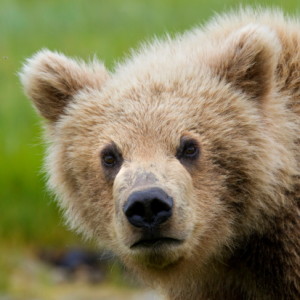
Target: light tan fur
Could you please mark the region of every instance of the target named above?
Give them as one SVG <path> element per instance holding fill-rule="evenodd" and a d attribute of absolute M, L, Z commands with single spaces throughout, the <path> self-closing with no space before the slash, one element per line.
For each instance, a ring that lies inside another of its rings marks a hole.
<path fill-rule="evenodd" d="M 278 11 L 255 11 L 247 9 L 217 17 L 202 28 L 196 29 L 174 39 L 156 40 L 137 51 L 110 75 L 100 63 L 95 61 L 88 65 L 46 50 L 40 52 L 25 64 L 21 77 L 26 92 L 46 120 L 46 139 L 50 142 L 46 164 L 50 176 L 49 185 L 59 196 L 59 203 L 64 208 L 68 222 L 75 229 L 97 240 L 103 245 L 117 254 L 126 265 L 152 286 L 160 288 L 170 299 L 300 299 L 299 181 L 300 61 L 300 23 L 295 19 L 285 17 Z M 146 187 L 160 187 L 175 199 L 173 216 L 160 227 L 163 235 L 182 240 L 181 244 L 152 249 L 131 249 L 131 245 L 139 239 L 142 232 L 127 221 L 122 209 L 129 195 Z M 194 138 L 200 145 L 200 158 L 187 166 L 175 157 L 182 136 Z M 118 147 L 124 160 L 118 171 L 108 175 L 101 164 L 100 151 L 112 142 Z"/>

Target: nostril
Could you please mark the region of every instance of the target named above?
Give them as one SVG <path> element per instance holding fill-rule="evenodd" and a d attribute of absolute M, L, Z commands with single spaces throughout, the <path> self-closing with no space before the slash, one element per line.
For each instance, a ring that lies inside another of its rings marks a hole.
<path fill-rule="evenodd" d="M 173 199 L 166 194 L 162 189 L 158 188 L 154 188 L 146 190 L 134 192 L 130 195 L 123 208 L 124 213 L 131 224 L 137 227 L 145 227 L 143 228 L 155 227 L 163 223 L 172 215 Z"/>
<path fill-rule="evenodd" d="M 144 205 L 140 202 L 134 202 L 131 206 L 130 205 L 126 211 L 125 210 L 125 214 L 127 217 L 131 217 L 135 215 L 142 217 L 146 216 L 145 215 L 145 209 Z"/>
<path fill-rule="evenodd" d="M 151 210 L 154 215 L 158 215 L 161 212 L 166 211 L 166 212 L 171 210 L 171 208 L 168 204 L 168 203 L 163 202 L 159 199 L 153 199 L 153 200 L 150 205 L 151 206 Z"/>

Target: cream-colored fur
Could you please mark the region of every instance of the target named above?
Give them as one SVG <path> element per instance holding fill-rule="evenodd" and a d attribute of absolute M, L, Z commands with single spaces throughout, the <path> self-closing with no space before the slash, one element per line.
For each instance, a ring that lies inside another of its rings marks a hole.
<path fill-rule="evenodd" d="M 46 121 L 46 140 L 50 142 L 46 164 L 50 177 L 49 186 L 57 192 L 60 205 L 64 208 L 68 222 L 75 229 L 99 241 L 102 245 L 115 252 L 128 267 L 146 282 L 161 289 L 170 299 L 300 299 L 299 177 L 300 63 L 300 23 L 295 19 L 285 17 L 278 11 L 255 11 L 248 9 L 217 17 L 202 28 L 196 29 L 174 39 L 156 40 L 142 47 L 110 74 L 100 62 L 83 63 L 44 49 L 27 61 L 21 73 L 24 89 Z M 181 244 L 132 250 L 131 246 L 141 237 L 141 230 L 131 225 L 122 210 L 130 194 L 148 187 L 159 187 L 175 200 L 172 217 L 160 226 L 160 234 L 181 240 Z M 182 162 L 176 155 L 182 136 L 196 141 L 200 146 L 200 157 L 191 163 Z M 106 170 L 101 161 L 100 153 L 112 143 L 122 155 L 122 164 L 113 171 Z"/>

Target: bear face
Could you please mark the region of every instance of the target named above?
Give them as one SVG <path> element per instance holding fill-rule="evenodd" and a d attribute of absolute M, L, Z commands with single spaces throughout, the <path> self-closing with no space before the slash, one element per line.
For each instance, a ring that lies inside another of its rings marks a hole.
<path fill-rule="evenodd" d="M 26 92 L 46 121 L 46 137 L 50 142 L 46 163 L 50 176 L 49 185 L 59 194 L 59 202 L 65 211 L 68 222 L 75 229 L 98 240 L 101 244 L 112 250 L 131 268 L 154 281 L 175 282 L 186 277 L 205 276 L 210 261 L 220 261 L 232 252 L 237 242 L 254 231 L 262 234 L 267 230 L 268 218 L 275 215 L 285 203 L 285 198 L 277 189 L 288 189 L 292 181 L 282 173 L 295 173 L 296 163 L 291 154 L 291 149 L 282 142 L 293 138 L 294 133 L 286 122 L 285 115 L 278 113 L 283 107 L 275 91 L 276 71 L 281 49 L 279 40 L 274 32 L 265 26 L 248 25 L 226 33 L 222 36 L 205 36 L 198 31 L 175 40 L 157 43 L 135 55 L 117 68 L 114 74 L 110 74 L 101 63 L 95 61 L 88 65 L 68 58 L 61 54 L 44 50 L 29 60 L 22 71 L 21 76 Z M 276 124 L 282 125 L 279 133 Z"/>
<path fill-rule="evenodd" d="M 176 96 L 176 91 L 173 89 L 172 102 L 168 103 L 170 94 L 163 91 L 155 96 L 151 90 L 145 97 L 145 87 L 141 87 L 140 93 L 136 92 L 136 100 L 144 98 L 142 104 L 138 101 L 128 106 L 117 99 L 112 99 L 107 112 L 100 104 L 109 102 L 101 92 L 87 92 L 90 101 L 86 101 L 87 97 L 86 92 L 77 95 L 74 107 L 68 108 L 68 117 L 63 116 L 55 126 L 53 135 L 56 140 L 49 152 L 48 164 L 53 174 L 50 182 L 55 188 L 67 190 L 70 195 L 65 199 L 67 212 L 71 217 L 71 222 L 77 221 L 83 229 L 112 249 L 116 249 L 120 256 L 131 257 L 134 263 L 143 261 L 143 265 L 161 268 L 180 259 L 190 252 L 191 243 L 195 238 L 195 230 L 200 230 L 198 239 L 206 239 L 205 234 L 210 232 L 207 228 L 220 226 L 222 235 L 216 241 L 227 238 L 224 229 L 230 233 L 230 224 L 226 207 L 221 206 L 220 200 L 225 178 L 210 161 L 214 159 L 206 148 L 211 147 L 195 128 L 195 124 L 199 122 L 197 113 L 187 104 L 189 97 Z M 153 235 L 130 223 L 124 212 L 124 206 L 133 192 L 146 190 L 158 187 L 173 199 L 172 215 Z M 137 242 L 160 239 L 170 239 L 170 245 L 166 242 L 164 246 L 158 245 L 153 254 L 152 247 L 134 247 Z M 178 124 L 178 110 L 182 111 L 185 121 Z M 105 164 L 106 157 L 116 160 L 112 166 Z M 184 152 L 188 150 L 197 151 L 190 157 Z M 211 245 L 210 254 L 217 245 Z M 205 248 L 209 249 L 209 244 L 204 242 Z M 226 220 L 220 217 L 226 214 Z M 75 216 L 72 210 L 78 211 Z M 201 197 L 201 203 L 196 202 Z M 200 222 L 197 220 L 201 214 Z"/>

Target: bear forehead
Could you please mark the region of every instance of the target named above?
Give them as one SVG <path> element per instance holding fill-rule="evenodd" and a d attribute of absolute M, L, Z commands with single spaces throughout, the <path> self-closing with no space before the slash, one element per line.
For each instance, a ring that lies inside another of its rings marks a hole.
<path fill-rule="evenodd" d="M 217 129 L 222 136 L 223 129 L 222 118 L 230 118 L 232 123 L 236 112 L 241 105 L 240 101 L 235 101 L 237 97 L 228 86 L 223 84 L 219 79 L 206 77 L 191 78 L 191 81 L 195 80 L 195 84 L 185 89 L 181 87 L 181 81 L 162 78 L 159 82 L 156 77 L 146 83 L 142 74 L 139 78 L 136 74 L 138 81 L 127 79 L 127 84 L 123 85 L 113 78 L 100 90 L 91 90 L 83 91 L 76 95 L 75 100 L 68 108 L 68 113 L 60 122 L 58 131 L 63 140 L 71 139 L 79 143 L 89 140 L 89 144 L 102 145 L 114 142 L 122 149 L 145 145 L 149 146 L 155 143 L 156 147 L 168 148 L 172 151 L 178 146 L 181 136 L 187 134 L 196 134 L 198 138 L 205 139 L 209 132 L 215 134 Z M 243 114 L 239 114 L 240 119 Z"/>
<path fill-rule="evenodd" d="M 137 131 L 154 130 L 162 131 L 163 129 L 175 131 L 189 130 L 193 128 L 198 124 L 200 115 L 204 108 L 209 93 L 199 85 L 193 93 L 187 93 L 177 92 L 177 87 L 172 88 L 165 88 L 162 83 L 160 90 L 145 84 L 129 88 L 125 87 L 123 90 L 119 87 L 110 86 L 102 91 L 91 91 L 80 93 L 76 98 L 75 104 L 71 105 L 69 109 L 67 119 L 70 115 L 74 124 L 87 127 L 91 127 L 95 126 L 100 127 L 104 130 L 111 127 L 121 129 L 130 126 Z"/>
<path fill-rule="evenodd" d="M 151 97 L 151 99 L 138 101 L 130 99 L 125 99 L 111 103 L 101 96 L 98 99 L 94 98 L 90 101 L 80 101 L 78 105 L 75 105 L 69 114 L 61 121 L 59 131 L 65 135 L 78 135 L 88 139 L 97 137 L 101 142 L 106 143 L 113 141 L 121 144 L 127 141 L 147 141 L 150 137 L 150 142 L 154 142 L 153 137 L 157 144 L 160 140 L 167 142 L 174 138 L 177 145 L 178 140 L 183 133 L 187 131 L 194 131 L 199 119 L 199 115 L 196 109 L 192 109 L 188 103 L 190 99 L 173 99 L 161 100 Z"/>

